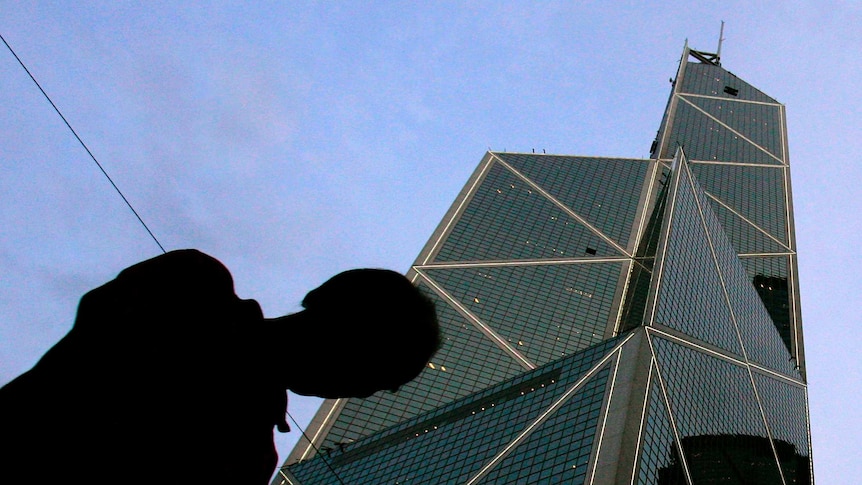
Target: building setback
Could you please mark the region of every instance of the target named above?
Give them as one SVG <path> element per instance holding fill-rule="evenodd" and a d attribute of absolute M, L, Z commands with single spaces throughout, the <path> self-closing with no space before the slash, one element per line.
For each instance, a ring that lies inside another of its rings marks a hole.
<path fill-rule="evenodd" d="M 300 439 L 274 484 L 416 484 L 563 483 L 678 484 L 727 483 L 800 484 L 813 480 L 784 106 L 721 67 L 717 56 L 685 47 L 664 117 L 648 160 L 488 152 L 407 274 L 436 302 L 445 342 L 426 370 L 397 393 L 379 393 L 366 399 L 326 400 L 306 432 L 316 446 Z"/>

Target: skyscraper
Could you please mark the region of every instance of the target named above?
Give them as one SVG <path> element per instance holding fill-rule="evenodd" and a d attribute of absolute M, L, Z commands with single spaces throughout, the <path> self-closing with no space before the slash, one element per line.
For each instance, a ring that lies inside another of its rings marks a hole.
<path fill-rule="evenodd" d="M 807 483 L 813 480 L 784 106 L 721 67 L 717 55 L 685 48 L 662 123 L 647 159 L 600 158 L 488 152 L 412 267 L 409 276 L 436 301 L 445 339 L 444 346 L 420 376 L 396 394 L 381 393 L 370 398 L 325 401 L 308 431 L 320 453 L 301 440 L 288 459 L 283 483 L 600 483 Z"/>

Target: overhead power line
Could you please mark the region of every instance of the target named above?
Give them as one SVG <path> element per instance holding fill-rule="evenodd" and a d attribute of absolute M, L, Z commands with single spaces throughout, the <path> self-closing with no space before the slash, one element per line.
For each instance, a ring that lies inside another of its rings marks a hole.
<path fill-rule="evenodd" d="M 320 451 L 315 445 L 312 440 L 300 426 L 290 413 L 286 409 L 286 414 L 290 419 L 297 427 L 300 431 L 303 437 L 306 439 L 329 470 L 335 477 L 341 485 L 345 485 L 341 478 L 333 467 Z M 279 470 L 282 470 L 286 467 L 282 466 Z"/>
<path fill-rule="evenodd" d="M 94 155 L 69 122 L 39 83 L 3 36 L 0 33 L 0 38 L 7 48 L 37 87 L 55 111 L 60 117 L 102 173 L 107 179 L 134 215 L 163 253 L 166 253 L 165 249 L 138 213 Z"/>

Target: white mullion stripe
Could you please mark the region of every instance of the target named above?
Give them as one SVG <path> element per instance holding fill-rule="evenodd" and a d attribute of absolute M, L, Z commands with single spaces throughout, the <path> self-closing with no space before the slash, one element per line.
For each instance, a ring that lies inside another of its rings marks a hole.
<path fill-rule="evenodd" d="M 612 258 L 582 258 L 515 260 L 477 261 L 442 263 L 433 263 L 425 265 L 417 265 L 412 268 L 416 269 L 440 269 L 463 268 L 500 267 L 534 266 L 551 265 L 608 263 L 625 262 L 631 261 L 629 257 L 614 257 Z"/>
<path fill-rule="evenodd" d="M 467 203 L 472 197 L 476 190 L 478 185 L 484 180 L 485 176 L 494 162 L 494 158 L 489 158 L 487 163 L 480 170 L 473 183 L 468 190 L 450 219 L 446 223 L 445 227 L 439 234 L 438 238 L 428 252 L 421 264 L 427 264 L 437 252 L 440 246 L 448 237 L 452 225 L 459 220 Z"/>
<path fill-rule="evenodd" d="M 281 484 L 294 485 L 298 485 L 300 484 L 296 484 L 282 471 L 284 470 L 279 469 L 279 474 L 281 475 L 282 479 Z"/>
<path fill-rule="evenodd" d="M 800 349 L 799 334 L 801 330 L 801 323 L 799 320 L 800 316 L 797 309 L 796 278 L 794 271 L 795 264 L 791 256 L 788 266 L 788 277 L 789 299 L 791 306 L 791 314 L 793 317 L 793 336 L 794 340 L 793 345 L 794 354 L 793 356 L 796 360 L 798 366 L 802 366 L 802 371 L 807 372 L 800 358 Z"/>
<path fill-rule="evenodd" d="M 777 107 L 781 107 L 784 106 L 780 103 L 774 103 L 759 101 L 727 98 L 718 96 L 706 95 L 690 93 L 680 93 L 680 96 L 685 97 L 701 98 L 738 103 L 753 104 Z"/>
<path fill-rule="evenodd" d="M 774 253 L 744 253 L 738 254 L 739 259 L 740 258 L 763 257 L 788 256 L 796 255 L 795 251 L 788 251 L 790 252 Z"/>
<path fill-rule="evenodd" d="M 789 162 L 787 150 L 787 145 L 786 118 L 786 114 L 784 105 L 780 105 L 780 124 L 779 131 L 781 139 L 782 153 L 782 157 L 786 166 L 789 166 Z"/>
<path fill-rule="evenodd" d="M 652 302 L 648 302 L 650 312 L 643 315 L 650 315 L 650 321 L 646 324 L 651 326 L 655 318 L 655 313 L 658 299 L 664 285 L 662 280 L 662 276 L 666 259 L 668 242 L 674 229 L 672 224 L 679 187 L 679 170 L 671 167 L 672 184 L 667 195 L 668 199 L 665 208 L 666 212 L 663 216 L 661 231 L 664 232 L 657 246 L 653 273 L 656 283 Z M 678 148 L 675 162 L 680 156 L 684 157 L 682 150 Z"/>
<path fill-rule="evenodd" d="M 662 337 L 682 345 L 689 347 L 739 366 L 749 366 L 755 369 L 759 372 L 797 386 L 807 387 L 807 384 L 802 381 L 786 375 L 765 367 L 755 362 L 746 362 L 735 357 L 729 353 L 726 354 L 704 346 L 697 343 L 659 329 L 655 327 L 647 327 L 648 331 L 654 333 L 658 334 Z"/>
<path fill-rule="evenodd" d="M 690 101 L 681 96 L 680 97 L 683 101 L 690 106 L 738 136 L 780 163 L 783 167 L 785 165 L 783 160 L 779 158 L 741 133 L 730 127 L 730 126 L 714 117 L 704 110 L 694 104 Z"/>
<path fill-rule="evenodd" d="M 765 367 L 755 362 L 749 361 L 748 366 L 757 371 L 757 373 L 765 375 L 769 377 L 781 380 L 785 383 L 793 385 L 797 387 L 807 388 L 807 384 L 805 382 L 777 372 L 771 369 Z"/>
<path fill-rule="evenodd" d="M 648 377 L 646 383 L 646 391 L 642 410 L 637 438 L 632 471 L 632 479 L 630 485 L 634 485 L 636 479 L 638 475 L 639 467 L 639 461 L 643 448 L 642 437 L 645 425 L 647 409 L 648 407 L 652 392 L 651 385 L 653 375 L 653 371 L 656 365 L 656 360 L 653 354 L 651 352 L 650 359 L 650 365 L 648 373 Z"/>
<path fill-rule="evenodd" d="M 620 252 L 629 257 L 633 257 L 628 251 L 611 238 L 605 234 L 571 209 L 562 203 L 534 182 L 522 174 L 517 170 L 507 163 L 498 159 L 500 163 L 551 202 L 586 227 L 592 232 L 604 240 L 608 244 L 612 246 Z"/>
<path fill-rule="evenodd" d="M 417 272 L 435 291 L 441 297 L 445 300 L 472 323 L 477 329 L 488 337 L 502 350 L 517 360 L 520 365 L 528 370 L 536 369 L 537 365 L 529 360 L 508 343 L 505 339 L 498 334 L 438 284 L 430 277 L 421 271 L 417 270 Z"/>
<path fill-rule="evenodd" d="M 782 484 L 786 485 L 786 480 L 780 465 L 780 460 L 778 455 L 770 425 L 765 412 L 753 375 L 753 373 L 750 366 L 746 366 L 750 380 L 755 396 L 755 400 L 761 415 L 763 424 L 767 434 L 768 439 L 772 448 L 776 466 L 778 469 Z"/>
<path fill-rule="evenodd" d="M 688 161 L 690 164 L 707 165 L 727 165 L 731 166 L 754 167 L 760 168 L 783 169 L 787 167 L 784 165 L 778 165 L 758 163 L 730 161 L 708 160 L 699 160 L 693 159 Z"/>
<path fill-rule="evenodd" d="M 305 450 L 299 459 L 299 461 L 305 460 L 313 449 L 316 453 L 315 442 L 317 442 L 323 430 L 327 428 L 328 423 L 335 413 L 336 418 L 340 414 L 341 408 L 341 404 L 344 399 L 338 397 L 332 405 L 328 413 L 324 418 L 309 442 Z"/>
<path fill-rule="evenodd" d="M 657 185 L 657 176 L 659 169 L 659 163 L 655 163 L 648 178 L 649 184 L 644 200 L 643 207 L 638 217 L 638 227 L 635 234 L 634 241 L 634 254 L 637 254 L 637 247 L 643 235 L 643 233 L 651 215 L 650 210 L 650 203 Z M 652 210 L 656 210 L 654 206 Z"/>
<path fill-rule="evenodd" d="M 496 455 L 470 479 L 463 485 L 473 485 L 483 478 L 495 466 L 507 456 L 518 445 L 538 427 L 546 421 L 548 417 L 560 408 L 580 387 L 597 373 L 613 356 L 619 352 L 621 347 L 633 337 L 633 332 L 620 343 L 596 364 L 582 377 L 547 409 L 532 422 L 512 441 L 507 445 Z"/>
<path fill-rule="evenodd" d="M 809 477 L 814 477 L 813 460 L 813 445 L 812 440 L 810 418 L 811 414 L 810 413 L 808 393 L 806 388 L 806 390 L 804 393 L 805 411 L 807 435 L 808 441 L 808 451 L 809 457 L 808 461 L 809 467 Z"/>
<path fill-rule="evenodd" d="M 663 402 L 665 406 L 675 439 L 675 445 L 678 447 L 680 460 L 683 466 L 683 470 L 688 484 L 692 484 L 691 476 L 681 441 L 674 414 L 671 408 L 670 399 L 668 395 L 664 381 L 653 344 L 651 332 L 647 330 L 647 339 L 656 368 L 656 373 L 662 394 Z"/>
<path fill-rule="evenodd" d="M 604 415 L 601 427 L 598 431 L 598 441 L 593 455 L 596 459 L 587 465 L 592 467 L 589 483 L 593 484 L 595 478 L 596 468 L 601 450 L 602 440 L 611 406 L 615 387 L 615 383 L 618 371 L 622 353 L 622 348 L 621 346 L 617 352 L 617 356 L 611 380 L 609 387 L 606 387 L 608 395 L 607 403 L 604 406 Z"/>
<path fill-rule="evenodd" d="M 704 191 L 705 195 L 713 200 L 722 206 L 765 235 L 789 251 L 792 251 L 788 246 L 750 220 L 722 201 L 715 196 L 708 192 Z"/>
<path fill-rule="evenodd" d="M 653 327 L 648 327 L 648 331 L 651 333 L 655 333 L 662 337 L 675 342 L 711 355 L 712 356 L 721 359 L 739 366 L 744 366 L 748 364 L 745 361 L 706 347 L 694 342 Z"/>

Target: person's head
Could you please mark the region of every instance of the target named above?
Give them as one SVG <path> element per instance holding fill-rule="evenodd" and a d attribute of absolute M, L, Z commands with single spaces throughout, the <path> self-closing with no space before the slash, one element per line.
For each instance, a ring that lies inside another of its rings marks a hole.
<path fill-rule="evenodd" d="M 307 294 L 302 303 L 305 310 L 288 318 L 290 325 L 288 358 L 297 368 L 289 370 L 288 388 L 297 393 L 329 398 L 344 397 L 364 397 L 380 390 L 396 390 L 417 376 L 441 345 L 440 331 L 433 302 L 400 273 L 380 269 L 357 269 L 340 273 Z"/>

